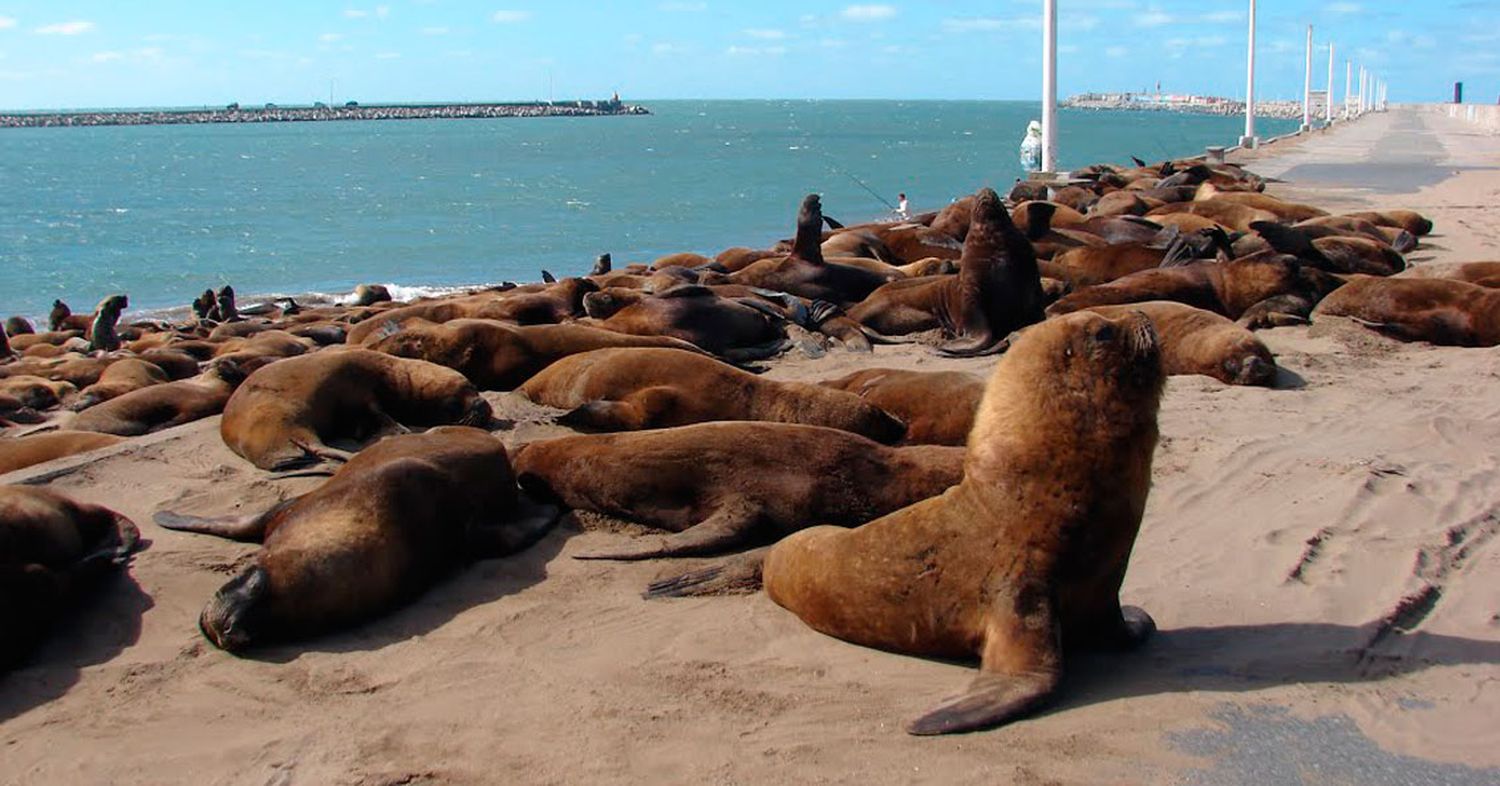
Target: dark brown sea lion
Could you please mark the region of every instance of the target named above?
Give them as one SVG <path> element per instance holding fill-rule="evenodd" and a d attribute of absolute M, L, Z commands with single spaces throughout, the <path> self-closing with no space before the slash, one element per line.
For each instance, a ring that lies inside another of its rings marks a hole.
<path fill-rule="evenodd" d="M 868 270 L 824 261 L 820 247 L 822 220 L 820 198 L 815 194 L 809 194 L 803 201 L 797 220 L 797 230 L 792 252 L 785 255 L 759 260 L 730 275 L 729 282 L 793 294 L 807 298 L 843 304 L 859 301 L 891 278 Z"/>
<path fill-rule="evenodd" d="M 1296 223 L 1295 228 L 1306 230 L 1314 228 L 1336 231 L 1343 234 L 1365 237 L 1389 246 L 1397 252 L 1404 254 L 1416 248 L 1418 244 L 1416 237 L 1403 229 L 1392 227 L 1382 227 L 1366 220 L 1343 216 L 1325 216 Z"/>
<path fill-rule="evenodd" d="M 215 300 L 217 321 L 224 322 L 234 322 L 241 319 L 237 309 L 235 292 L 231 285 L 226 285 L 216 292 Z"/>
<path fill-rule="evenodd" d="M 489 320 L 459 319 L 440 324 L 417 322 L 369 346 L 374 350 L 399 357 L 420 359 L 457 370 L 480 390 L 511 390 L 561 358 L 597 349 L 631 347 L 662 347 L 698 351 L 692 344 L 673 338 L 654 335 L 636 336 L 596 327 L 575 324 L 515 326 Z"/>
<path fill-rule="evenodd" d="M 604 513 L 675 533 L 669 536 L 640 538 L 634 543 L 577 555 L 585 559 L 637 559 L 719 553 L 757 537 L 773 539 L 814 524 L 853 526 L 938 494 L 962 478 L 963 450 L 928 446 L 890 448 L 846 431 L 806 425 L 737 422 L 707 423 L 634 433 L 577 436 L 531 443 L 516 454 L 515 469 L 521 486 L 539 499 L 558 499 L 567 508 Z"/>
<path fill-rule="evenodd" d="M 427 361 L 399 358 L 364 348 L 314 353 L 268 365 L 250 375 L 226 403 L 220 433 L 228 448 L 264 470 L 282 470 L 344 455 L 326 444 L 339 437 L 363 442 L 381 434 L 404 431 L 404 424 L 427 426 L 458 424 L 482 426 L 490 421 L 491 408 L 461 373 Z"/>
<path fill-rule="evenodd" d="M 1313 311 L 1314 322 L 1323 315 L 1351 317 L 1370 328 L 1403 340 L 1472 347 L 1490 347 L 1500 344 L 1500 290 L 1460 281 L 1437 278 L 1385 278 L 1356 275 L 1320 303 Z"/>
<path fill-rule="evenodd" d="M 1366 220 L 1380 226 L 1394 227 L 1403 229 L 1412 234 L 1419 237 L 1429 234 L 1433 228 L 1433 222 L 1415 211 L 1394 209 L 1388 210 L 1354 212 L 1345 214 L 1349 217 Z"/>
<path fill-rule="evenodd" d="M 849 317 L 881 334 L 899 335 L 940 327 L 955 339 L 941 348 L 945 353 L 959 355 L 985 354 L 995 349 L 1012 330 L 1041 320 L 1044 300 L 1032 244 L 1016 229 L 997 194 L 992 189 L 981 189 L 972 201 L 974 212 L 966 238 L 958 275 L 894 282 L 881 288 L 849 312 Z"/>
<path fill-rule="evenodd" d="M 49 331 L 54 332 L 69 330 L 87 331 L 91 321 L 88 316 L 73 314 L 67 304 L 59 299 L 55 301 L 49 314 Z"/>
<path fill-rule="evenodd" d="M 942 703 L 906 727 L 913 734 L 951 733 L 992 727 L 1032 711 L 1051 699 L 1062 678 L 1064 649 L 1129 647 L 1140 643 L 1156 626 L 1145 612 L 1119 604 L 1119 591 L 1147 500 L 1163 380 L 1156 337 L 1143 314 L 1112 321 L 1094 313 L 1046 321 L 1023 334 L 997 365 L 989 383 L 968 445 L 963 482 L 944 493 L 853 529 L 818 526 L 793 534 L 769 549 L 761 566 L 752 558 L 654 585 L 650 594 L 692 594 L 716 586 L 754 586 L 757 572 L 769 597 L 818 631 L 866 646 L 928 657 L 981 659 L 979 675 L 964 693 Z"/>
<path fill-rule="evenodd" d="M 124 295 L 111 295 L 98 304 L 86 335 L 90 343 L 90 351 L 113 351 L 120 348 L 120 340 L 117 330 L 117 324 L 124 310 L 128 305 L 128 298 Z"/>
<path fill-rule="evenodd" d="M 9 339 L 8 333 L 2 328 L 0 328 L 0 362 L 6 361 L 18 355 L 12 348 Z"/>
<path fill-rule="evenodd" d="M 75 416 L 67 425 L 67 429 L 129 436 L 137 436 L 219 414 L 235 388 L 244 378 L 243 372 L 231 362 L 216 361 L 197 377 L 153 386 L 127 393 L 94 406 Z"/>
<path fill-rule="evenodd" d="M 1199 262 L 1179 267 L 1151 269 L 1131 274 L 1111 282 L 1078 290 L 1060 299 L 1046 309 L 1049 315 L 1063 314 L 1094 306 L 1165 300 L 1180 302 L 1237 319 L 1259 303 L 1278 296 L 1291 295 L 1304 300 L 1304 313 L 1326 293 L 1337 287 L 1339 280 L 1322 271 L 1306 267 L 1289 258 L 1234 260 L 1226 263 Z"/>
<path fill-rule="evenodd" d="M 902 420 L 908 427 L 902 444 L 961 446 L 966 444 L 984 388 L 984 380 L 966 372 L 926 372 L 881 368 L 870 368 L 818 384 L 855 394 Z"/>
<path fill-rule="evenodd" d="M 534 402 L 571 411 L 558 422 L 606 431 L 647 429 L 718 420 L 753 420 L 826 426 L 856 433 L 887 444 L 902 437 L 905 425 L 887 413 L 853 395 L 812 384 L 768 380 L 709 357 L 674 349 L 605 349 L 564 358 L 527 381 L 517 391 Z"/>
<path fill-rule="evenodd" d="M 1405 270 L 1406 259 L 1383 241 L 1338 234 L 1326 235 L 1318 227 L 1302 228 L 1258 221 L 1250 224 L 1255 233 L 1236 240 L 1234 246 L 1235 256 L 1242 257 L 1263 252 L 1268 249 L 1295 256 L 1304 262 L 1331 273 L 1360 273 L 1385 276 Z"/>
<path fill-rule="evenodd" d="M 18 424 L 32 424 L 44 422 L 46 418 L 42 413 L 27 405 L 18 398 L 8 393 L 0 392 L 0 428 Z"/>
<path fill-rule="evenodd" d="M 369 306 L 376 303 L 392 301 L 391 293 L 386 286 L 378 284 L 360 284 L 354 289 L 350 305 L 357 306 Z"/>
<path fill-rule="evenodd" d="M 1123 318 L 1134 312 L 1144 313 L 1151 319 L 1159 338 L 1163 371 L 1168 375 L 1207 375 L 1228 384 L 1270 386 L 1275 379 L 1277 367 L 1272 352 L 1250 330 L 1218 314 L 1183 304 L 1169 301 L 1149 301 L 1115 306 L 1098 306 L 1087 309 L 1113 319 Z"/>
<path fill-rule="evenodd" d="M 138 358 L 157 366 L 164 371 L 171 380 L 185 379 L 199 373 L 199 360 L 187 353 L 168 346 L 160 348 L 150 349 L 136 354 Z"/>
<path fill-rule="evenodd" d="M 19 664 L 38 644 L 59 614 L 94 582 L 124 565 L 141 544 L 137 527 L 125 517 L 101 507 L 75 502 L 55 492 L 33 487 L 0 486 L 0 632 L 0 673 Z"/>
<path fill-rule="evenodd" d="M 159 511 L 155 521 L 164 527 L 264 543 L 253 564 L 222 587 L 200 615 L 200 629 L 213 644 L 232 653 L 267 642 L 313 636 L 376 617 L 418 596 L 445 574 L 474 559 L 503 556 L 526 548 L 546 533 L 556 519 L 556 509 L 522 508 L 504 445 L 481 429 L 445 426 L 422 434 L 391 437 L 361 451 L 314 492 L 281 503 L 261 514 L 237 520 L 200 519 Z"/>
<path fill-rule="evenodd" d="M 122 437 L 108 434 L 67 431 L 57 431 L 29 435 L 18 438 L 0 438 L 0 475 L 52 460 L 117 444 L 126 439 Z"/>
<path fill-rule="evenodd" d="M 11 336 L 26 335 L 35 333 L 35 328 L 28 319 L 20 316 L 11 316 L 6 321 L 4 327 L 6 332 Z"/>
<path fill-rule="evenodd" d="M 566 278 L 540 292 L 521 292 L 504 297 L 482 311 L 471 315 L 484 318 L 513 321 L 520 325 L 555 324 L 583 314 L 582 301 L 587 294 L 598 290 L 598 285 L 588 279 L 578 278 Z"/>
<path fill-rule="evenodd" d="M 1401 278 L 1441 278 L 1462 281 L 1492 288 L 1500 288 L 1500 261 L 1482 261 L 1463 263 L 1427 263 L 1409 268 L 1395 277 Z"/>
<path fill-rule="evenodd" d="M 598 326 L 612 331 L 640 336 L 664 336 L 690 343 L 716 355 L 725 356 L 736 350 L 767 347 L 778 351 L 785 340 L 784 320 L 762 303 L 740 298 L 721 297 L 711 288 L 695 285 L 679 285 L 654 295 L 628 290 L 606 290 L 585 296 L 584 307 L 589 316 L 599 320 Z"/>
<path fill-rule="evenodd" d="M 191 311 L 198 320 L 220 321 L 218 317 L 217 303 L 212 289 L 205 289 L 191 304 Z"/>
<path fill-rule="evenodd" d="M 74 411 L 81 411 L 105 401 L 139 389 L 170 381 L 167 374 L 159 367 L 142 359 L 132 358 L 121 358 L 105 369 L 98 382 L 83 389 L 69 407 Z"/>

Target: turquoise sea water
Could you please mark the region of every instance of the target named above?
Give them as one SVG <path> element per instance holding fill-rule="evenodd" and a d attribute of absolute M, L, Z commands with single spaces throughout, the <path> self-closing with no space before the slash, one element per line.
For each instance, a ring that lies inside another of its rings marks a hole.
<path fill-rule="evenodd" d="M 304 123 L 4 130 L 0 140 L 0 314 L 43 315 L 56 297 L 85 312 L 107 293 L 128 292 L 135 312 L 182 306 L 205 288 L 231 283 L 241 295 L 347 292 L 362 281 L 422 288 L 537 279 L 543 266 L 560 275 L 584 272 L 598 253 L 611 251 L 618 265 L 679 251 L 715 252 L 731 245 L 763 246 L 789 234 L 802 195 L 820 191 L 826 213 L 847 223 L 879 217 L 889 210 L 865 185 L 891 203 L 904 190 L 914 210 L 932 209 L 986 184 L 1005 192 L 1021 173 L 1016 151 L 1028 120 L 1040 115 L 1035 102 L 749 101 L 646 102 L 655 114 L 641 117 Z M 1242 126 L 1238 118 L 1147 113 L 1060 111 L 1061 166 L 1193 154 L 1212 144 L 1232 144 Z M 1266 136 L 1293 130 L 1296 121 L 1261 121 Z"/>

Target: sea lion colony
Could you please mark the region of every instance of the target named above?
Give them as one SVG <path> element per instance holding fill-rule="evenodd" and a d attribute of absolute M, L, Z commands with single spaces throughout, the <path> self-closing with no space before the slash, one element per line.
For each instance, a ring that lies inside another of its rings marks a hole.
<path fill-rule="evenodd" d="M 604 254 L 585 276 L 395 303 L 384 286 L 362 286 L 349 306 L 304 306 L 286 299 L 240 307 L 230 286 L 197 297 L 191 322 L 124 321 L 125 295 L 109 296 L 87 317 L 56 301 L 45 332 L 14 316 L 0 333 L 0 473 L 129 442 L 128 438 L 220 413 L 225 444 L 262 470 L 331 473 L 315 491 L 238 520 L 200 518 L 185 510 L 158 510 L 158 526 L 263 542 L 255 561 L 208 600 L 200 627 L 214 645 L 237 652 L 266 641 L 309 637 L 380 616 L 466 561 L 523 550 L 558 520 L 559 507 L 617 516 L 663 531 L 579 557 L 637 559 L 719 553 L 782 539 L 776 546 L 652 585 L 648 597 L 759 589 L 817 629 L 854 642 L 924 656 L 980 658 L 980 675 L 969 690 L 912 723 L 912 733 L 941 733 L 999 725 L 1044 703 L 1059 683 L 1062 648 L 1134 646 L 1153 629 L 1149 616 L 1119 604 L 1118 591 L 1145 505 L 1163 375 L 1200 373 L 1234 385 L 1274 385 L 1276 361 L 1252 330 L 1341 316 L 1400 339 L 1475 346 L 1500 344 L 1500 262 L 1407 269 L 1405 256 L 1433 226 L 1410 210 L 1335 215 L 1266 195 L 1262 179 L 1236 165 L 1184 161 L 1084 168 L 1064 189 L 1020 182 L 1006 200 L 987 188 L 905 223 L 844 226 L 824 215 L 816 194 L 802 201 L 792 238 L 761 249 L 734 246 L 713 258 L 685 253 L 616 268 Z M 142 542 L 133 525 L 109 511 L 22 486 L 0 486 L 0 606 L 12 610 L 0 659 L 13 666 L 100 574 L 124 564 Z M 765 381 L 742 364 L 786 353 L 873 352 L 883 343 L 919 343 L 960 358 L 1004 353 L 990 377 L 868 368 L 814 385 Z M 482 391 L 510 390 L 563 411 L 556 422 L 601 433 L 534 442 L 508 454 Z"/>

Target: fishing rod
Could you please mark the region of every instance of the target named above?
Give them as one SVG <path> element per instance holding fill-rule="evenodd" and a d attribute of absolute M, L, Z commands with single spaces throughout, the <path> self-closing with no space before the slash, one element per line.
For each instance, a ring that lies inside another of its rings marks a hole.
<path fill-rule="evenodd" d="M 811 148 L 825 159 L 830 168 L 836 173 L 848 178 L 889 208 L 893 211 L 897 210 L 896 206 L 887 200 L 858 177 L 839 167 L 832 156 L 816 148 Z"/>

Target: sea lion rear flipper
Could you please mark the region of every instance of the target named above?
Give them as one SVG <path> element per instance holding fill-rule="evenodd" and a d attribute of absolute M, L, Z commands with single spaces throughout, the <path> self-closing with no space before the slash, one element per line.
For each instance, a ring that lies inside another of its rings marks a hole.
<path fill-rule="evenodd" d="M 997 341 L 990 337 L 981 336 L 977 338 L 959 339 L 946 343 L 935 348 L 937 354 L 950 357 L 977 357 L 1004 353 L 1008 350 L 1011 343 L 1009 337 Z"/>
<path fill-rule="evenodd" d="M 762 568 L 770 547 L 762 547 L 733 557 L 703 569 L 652 582 L 642 597 L 646 599 L 673 597 L 749 594 L 759 591 L 763 585 Z"/>
<path fill-rule="evenodd" d="M 825 224 L 832 230 L 844 229 L 845 225 L 829 216 L 824 215 L 823 218 Z"/>
<path fill-rule="evenodd" d="M 779 355 L 791 347 L 791 341 L 786 339 L 780 339 L 761 345 L 733 348 L 720 353 L 720 357 L 732 364 L 737 365 L 753 361 L 768 359 Z"/>
<path fill-rule="evenodd" d="M 518 495 L 517 507 L 515 515 L 500 523 L 472 528 L 468 533 L 468 545 L 476 558 L 493 558 L 506 556 L 525 550 L 551 531 L 561 517 L 562 509 L 556 505 L 537 502 L 523 492 Z"/>
<path fill-rule="evenodd" d="M 166 529 L 212 535 L 238 541 L 258 542 L 263 539 L 267 525 L 276 513 L 293 503 L 298 498 L 291 498 L 280 503 L 265 512 L 246 516 L 211 518 L 184 515 L 165 510 L 159 511 L 152 517 L 155 523 Z"/>
<path fill-rule="evenodd" d="M 1048 601 L 1031 602 L 1025 610 L 1004 605 L 992 609 L 987 620 L 980 672 L 964 692 L 946 700 L 907 725 L 906 730 L 913 735 L 930 735 L 971 731 L 993 727 L 1035 709 L 1052 695 L 1061 679 L 1061 632 Z M 1027 588 L 1016 588 L 1013 603 L 1022 606 L 1022 598 L 1033 595 Z"/>
<path fill-rule="evenodd" d="M 724 506 L 702 521 L 683 531 L 664 536 L 645 536 L 627 545 L 575 554 L 573 558 L 583 560 L 605 559 L 614 560 L 637 560 L 667 557 L 706 555 L 721 552 L 742 541 L 756 522 L 758 511 L 742 503 Z"/>
<path fill-rule="evenodd" d="M 548 284 L 555 283 L 557 281 L 554 275 L 549 271 L 543 268 L 541 272 L 543 282 Z"/>
<path fill-rule="evenodd" d="M 77 580 L 86 580 L 106 571 L 125 564 L 133 553 L 144 548 L 146 544 L 141 538 L 138 527 L 129 519 L 117 513 L 113 513 L 114 525 L 116 535 L 114 539 L 93 552 L 83 557 L 70 568 L 70 578 Z"/>
<path fill-rule="evenodd" d="M 640 390 L 619 401 L 597 400 L 588 402 L 559 417 L 555 423 L 568 427 L 606 431 L 639 430 L 653 427 L 658 416 L 671 411 L 677 407 L 678 395 L 672 387 L 658 386 Z"/>

